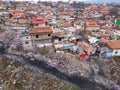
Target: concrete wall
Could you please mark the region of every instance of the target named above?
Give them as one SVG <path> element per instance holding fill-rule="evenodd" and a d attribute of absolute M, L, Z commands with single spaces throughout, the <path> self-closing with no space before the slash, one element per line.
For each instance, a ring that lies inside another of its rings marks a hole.
<path fill-rule="evenodd" d="M 35 29 L 37 27 L 45 27 L 46 26 L 44 22 L 43 24 L 34 25 Z"/>
<path fill-rule="evenodd" d="M 36 36 L 37 35 L 32 35 L 31 38 L 33 40 L 42 40 L 47 39 L 51 39 L 51 36 L 48 36 L 48 34 L 44 34 L 42 35 L 38 35 L 38 39 Z M 50 33 L 50 35 L 51 35 L 51 34 Z"/>
<path fill-rule="evenodd" d="M 23 48 L 24 50 L 31 49 L 33 48 L 31 38 L 30 36 L 23 36 L 21 39 L 23 46 Z"/>
<path fill-rule="evenodd" d="M 86 29 L 91 31 L 94 30 L 100 29 L 100 27 L 86 27 Z"/>
<path fill-rule="evenodd" d="M 38 27 L 45 27 L 46 26 L 44 22 L 43 24 L 38 24 Z"/>
<path fill-rule="evenodd" d="M 120 49 L 116 49 L 114 50 L 113 51 L 112 56 L 120 56 Z"/>
<path fill-rule="evenodd" d="M 26 7 L 16 7 L 16 10 L 26 10 Z"/>
<path fill-rule="evenodd" d="M 38 35 L 38 39 L 36 36 L 37 35 L 33 35 L 31 36 L 33 48 L 34 47 L 37 45 L 44 44 L 51 43 L 51 38 L 53 37 L 49 36 L 47 35 L 49 34 L 45 34 L 41 35 Z"/>
<path fill-rule="evenodd" d="M 21 24 L 26 24 L 27 22 L 27 20 L 25 19 L 18 19 L 18 23 Z"/>

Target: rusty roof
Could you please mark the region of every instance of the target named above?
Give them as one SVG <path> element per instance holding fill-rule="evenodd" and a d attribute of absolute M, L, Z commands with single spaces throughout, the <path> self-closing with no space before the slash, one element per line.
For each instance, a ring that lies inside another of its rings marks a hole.
<path fill-rule="evenodd" d="M 86 51 L 87 52 L 93 52 L 94 50 L 94 48 L 89 44 L 85 42 L 81 42 L 81 45 L 82 49 Z"/>
<path fill-rule="evenodd" d="M 36 34 L 51 34 L 53 32 L 52 27 L 48 26 L 44 27 L 31 28 L 29 31 L 29 33 L 33 35 Z"/>
<path fill-rule="evenodd" d="M 120 40 L 108 40 L 106 43 L 108 47 L 110 47 L 112 49 L 120 49 Z"/>

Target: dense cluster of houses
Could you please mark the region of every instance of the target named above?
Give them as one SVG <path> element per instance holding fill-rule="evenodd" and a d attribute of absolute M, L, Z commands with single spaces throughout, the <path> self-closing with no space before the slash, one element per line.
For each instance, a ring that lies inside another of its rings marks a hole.
<path fill-rule="evenodd" d="M 68 5 L 64 3 L 59 2 L 55 2 L 50 5 L 49 6 L 44 3 L 20 2 L 0 2 L 0 23 L 4 23 L 4 27 L 0 27 L 8 30 L 12 30 L 18 33 L 19 33 L 21 40 L 23 49 L 26 50 L 32 50 L 43 47 L 54 47 L 56 52 L 59 51 L 66 52 L 70 52 L 70 53 L 79 55 L 80 60 L 81 59 L 87 59 L 93 56 L 102 57 L 120 56 L 120 27 L 119 23 L 120 17 L 110 16 L 109 13 L 111 6 L 108 6 L 104 4 L 97 5 L 95 4 L 88 5 L 85 7 L 81 9 L 82 8 L 75 8 L 70 5 Z M 118 21 L 118 24 L 115 22 Z"/>

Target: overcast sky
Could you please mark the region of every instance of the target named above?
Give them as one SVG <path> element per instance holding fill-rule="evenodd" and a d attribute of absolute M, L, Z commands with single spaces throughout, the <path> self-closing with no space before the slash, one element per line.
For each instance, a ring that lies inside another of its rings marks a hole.
<path fill-rule="evenodd" d="M 115 2 L 120 3 L 120 0 L 73 0 L 76 1 L 82 1 L 87 2 L 98 3 L 102 2 L 100 3 L 106 2 L 110 2 L 108 3 L 113 2 Z M 39 0 L 41 1 L 67 1 L 69 0 Z M 36 1 L 34 2 L 40 1 L 38 0 L 14 0 L 17 1 Z"/>

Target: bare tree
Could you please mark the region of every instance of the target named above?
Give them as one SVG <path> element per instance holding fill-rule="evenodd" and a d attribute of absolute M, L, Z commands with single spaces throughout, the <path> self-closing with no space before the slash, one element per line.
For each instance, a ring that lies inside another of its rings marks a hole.
<path fill-rule="evenodd" d="M 119 12 L 119 9 L 115 7 L 113 8 L 111 8 L 109 14 L 112 16 L 117 16 Z"/>

